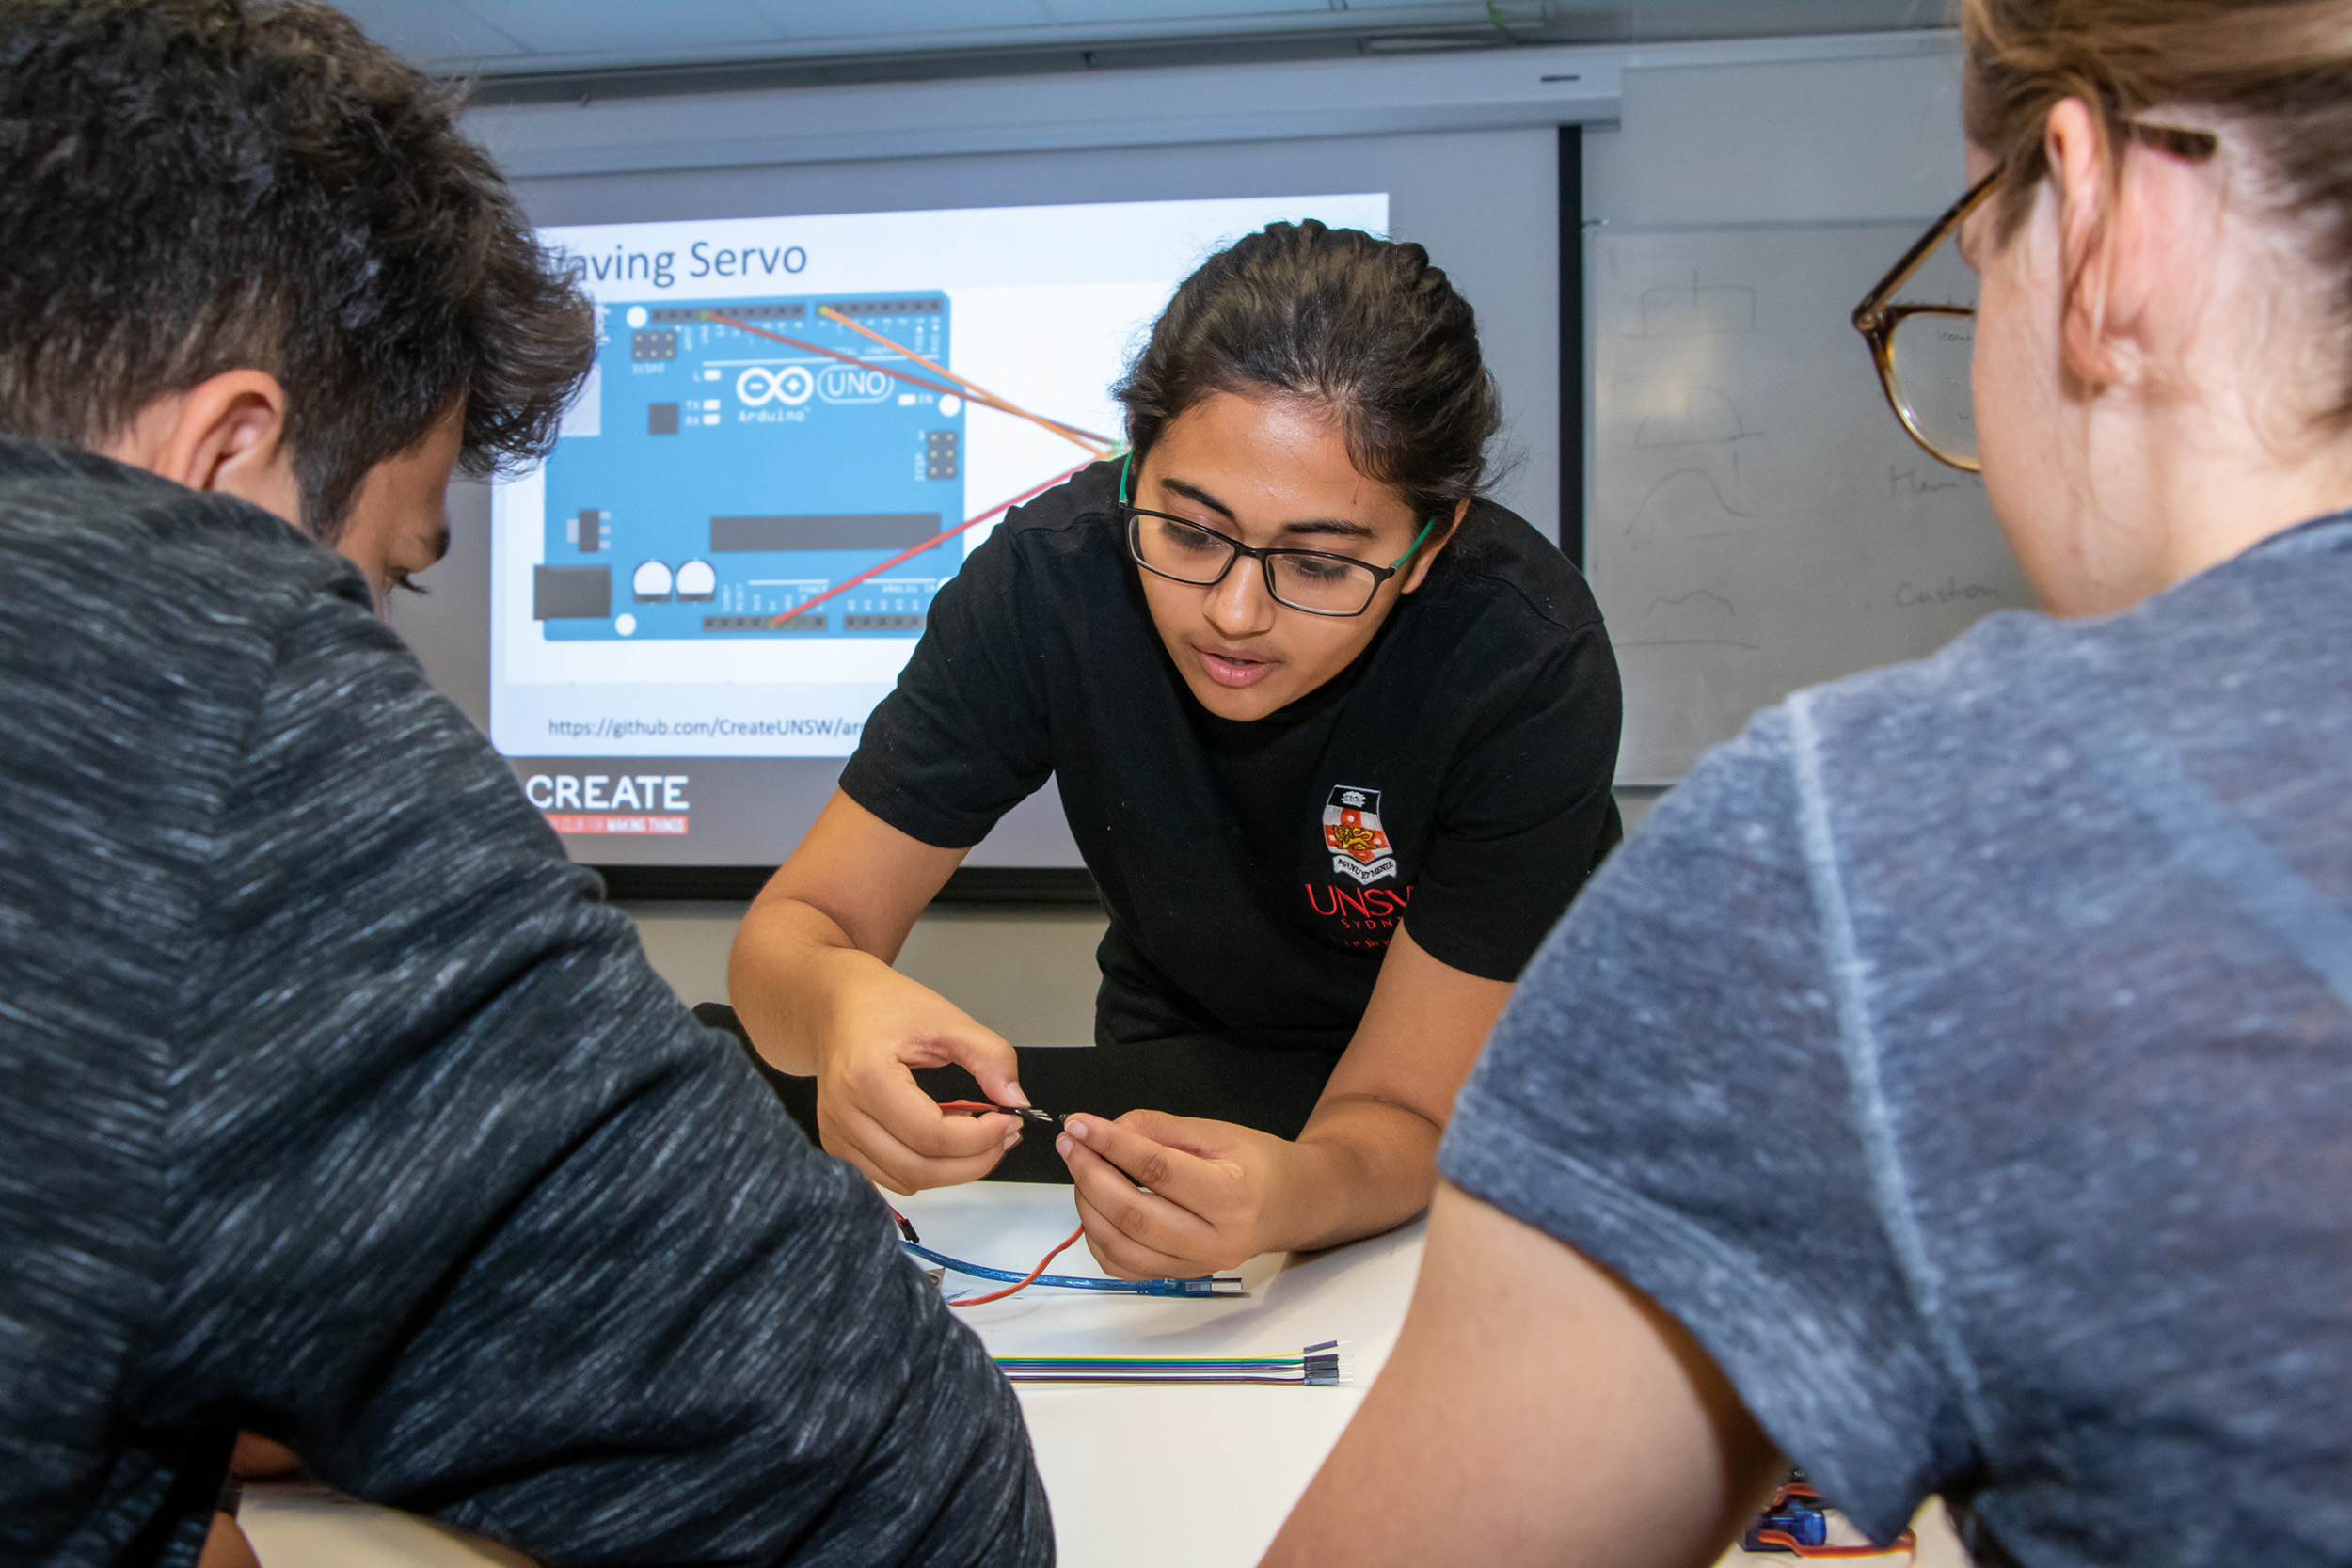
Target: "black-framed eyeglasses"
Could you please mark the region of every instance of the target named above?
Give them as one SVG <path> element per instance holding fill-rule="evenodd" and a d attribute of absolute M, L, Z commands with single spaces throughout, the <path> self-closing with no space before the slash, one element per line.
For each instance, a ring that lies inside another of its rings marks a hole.
<path fill-rule="evenodd" d="M 1167 579 L 1205 588 L 1222 581 L 1237 561 L 1247 557 L 1259 562 L 1269 596 L 1280 605 L 1311 615 L 1345 618 L 1364 614 L 1380 590 L 1421 548 L 1438 523 L 1432 517 L 1406 552 L 1385 567 L 1336 553 L 1289 548 L 1255 548 L 1191 520 L 1127 504 L 1126 468 L 1122 467 L 1120 502 L 1132 556 L 1140 567 Z"/>
<path fill-rule="evenodd" d="M 1868 343 L 1882 388 L 1893 412 L 1913 439 L 1937 460 L 1968 472 L 1981 472 L 1974 417 L 1971 372 L 1976 307 L 1954 303 L 1896 304 L 1892 297 L 1926 267 L 1947 241 L 1955 238 L 1969 216 L 1992 196 L 2005 171 L 1997 167 L 1979 181 L 1914 244 L 1853 310 L 1852 323 Z M 2204 162 L 2218 151 L 2218 137 L 2207 132 L 2126 120 L 2122 129 L 2130 139 L 2191 162 Z"/>

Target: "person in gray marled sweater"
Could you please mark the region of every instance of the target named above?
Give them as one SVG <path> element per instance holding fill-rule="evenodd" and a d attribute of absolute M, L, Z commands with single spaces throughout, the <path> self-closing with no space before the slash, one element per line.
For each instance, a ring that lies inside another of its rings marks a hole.
<path fill-rule="evenodd" d="M 878 1195 L 797 1133 L 730 1038 L 698 1028 L 491 752 L 373 612 L 375 598 L 437 552 L 448 473 L 541 451 L 591 356 L 591 323 L 437 92 L 324 7 L 217 0 L 0 0 L 0 1561 L 179 1567 L 198 1560 L 238 1430 L 283 1441 L 325 1481 L 505 1541 L 548 1564 L 1036 1563 L 1052 1560 L 1051 1526 L 1015 1402 L 985 1354 L 899 1252 Z"/>

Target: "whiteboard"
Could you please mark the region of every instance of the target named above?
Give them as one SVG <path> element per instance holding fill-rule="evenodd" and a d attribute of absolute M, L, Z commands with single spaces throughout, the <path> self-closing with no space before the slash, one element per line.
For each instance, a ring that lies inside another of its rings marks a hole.
<path fill-rule="evenodd" d="M 1994 522 L 1980 479 L 1934 461 L 1902 432 L 1882 396 L 1867 345 L 1850 323 L 1851 309 L 1927 224 L 1915 222 L 1599 231 L 1587 243 L 1594 372 L 1587 564 L 1621 667 L 1627 705 L 1619 784 L 1672 784 L 1710 746 L 1735 736 L 1751 715 L 1804 687 L 1932 653 L 1986 612 L 2034 603 L 2019 568 Z M 1973 282 L 1956 262 L 1904 291 L 1904 299 L 1973 299 Z"/>

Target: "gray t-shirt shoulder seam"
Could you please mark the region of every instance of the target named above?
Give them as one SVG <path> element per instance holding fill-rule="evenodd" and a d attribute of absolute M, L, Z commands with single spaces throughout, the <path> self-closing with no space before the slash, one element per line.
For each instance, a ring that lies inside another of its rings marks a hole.
<path fill-rule="evenodd" d="M 1944 1308 L 1946 1296 L 1941 1271 L 1931 1252 L 1914 1203 L 1913 1186 L 1881 1078 L 1879 1043 L 1868 997 L 1868 966 L 1853 925 L 1839 864 L 1810 691 L 1799 691 L 1788 701 L 1788 760 L 1799 810 L 1798 833 L 1814 899 L 1816 921 L 1834 993 L 1838 1048 L 1846 1068 L 1852 1120 L 1865 1150 L 1882 1224 L 1910 1288 L 1915 1306 L 1957 1390 L 1979 1446 L 1994 1428 L 1978 1370 Z"/>

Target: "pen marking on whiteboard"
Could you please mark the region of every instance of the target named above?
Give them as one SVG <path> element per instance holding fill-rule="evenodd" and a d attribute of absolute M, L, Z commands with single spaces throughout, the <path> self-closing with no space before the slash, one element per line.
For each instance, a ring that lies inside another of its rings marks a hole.
<path fill-rule="evenodd" d="M 1624 531 L 1629 537 L 1642 528 L 1645 521 L 1654 521 L 1650 510 L 1665 489 L 1678 480 L 1693 481 L 1705 490 L 1694 498 L 1702 507 L 1709 502 L 1724 515 L 1733 517 L 1753 517 L 1755 514 L 1733 505 L 1724 496 L 1716 479 L 1703 467 L 1684 467 L 1672 470 L 1652 484 L 1636 508 Z M 1660 512 L 1666 510 L 1661 502 Z"/>
<path fill-rule="evenodd" d="M 1720 445 L 1760 438 L 1764 433 L 1748 429 L 1737 404 L 1721 389 L 1701 384 L 1672 388 L 1652 404 L 1638 426 L 1633 444 L 1637 449 L 1684 445 Z"/>
<path fill-rule="evenodd" d="M 1640 294 L 1641 327 L 1629 336 L 1645 339 L 1736 334 L 1756 331 L 1756 290 L 1744 285 L 1703 284 L 1695 271 L 1688 282 L 1651 287 Z"/>

